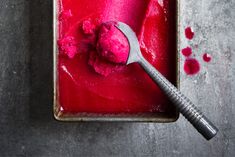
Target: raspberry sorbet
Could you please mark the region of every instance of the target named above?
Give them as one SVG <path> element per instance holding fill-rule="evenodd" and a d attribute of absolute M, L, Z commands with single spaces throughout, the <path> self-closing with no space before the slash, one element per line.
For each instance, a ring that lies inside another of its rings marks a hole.
<path fill-rule="evenodd" d="M 128 42 L 124 35 L 115 27 L 115 22 L 120 21 L 126 23 L 134 30 L 138 37 L 142 53 L 145 58 L 168 79 L 175 84 L 176 80 L 176 46 L 175 39 L 176 35 L 175 22 L 175 2 L 168 0 L 96 0 L 95 2 L 92 0 L 59 0 L 59 14 L 58 18 L 59 22 L 58 57 L 58 74 L 59 82 L 58 84 L 60 109 L 64 113 L 101 113 L 105 114 L 126 113 L 132 114 L 137 113 L 171 112 L 172 109 L 170 103 L 157 86 L 138 64 L 125 65 L 128 58 L 129 48 Z"/>

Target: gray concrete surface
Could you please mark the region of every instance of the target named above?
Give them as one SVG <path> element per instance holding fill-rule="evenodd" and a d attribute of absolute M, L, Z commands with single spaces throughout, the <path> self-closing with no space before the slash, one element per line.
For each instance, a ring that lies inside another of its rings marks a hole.
<path fill-rule="evenodd" d="M 163 124 L 119 123 L 60 123 L 54 120 L 52 116 L 52 23 L 52 0 L 1 0 L 0 3 L 0 157 L 7 157 L 15 156 L 24 157 L 47 157 L 98 156 L 102 157 L 109 156 L 167 156 L 180 157 L 184 156 L 191 157 L 206 157 L 210 156 L 217 157 L 235 157 L 235 42 L 235 0 L 212 0 L 208 1 L 204 0 L 181 0 L 181 21 L 182 29 L 189 25 L 193 27 L 196 33 L 194 40 L 189 42 L 184 37 L 183 33 L 181 33 L 181 44 L 182 48 L 188 44 L 192 45 L 199 44 L 198 49 L 194 49 L 196 56 L 202 64 L 202 70 L 199 75 L 191 77 L 186 76 L 181 69 L 181 90 L 196 103 L 208 116 L 219 127 L 220 131 L 216 137 L 209 142 L 203 139 L 189 124 L 182 116 L 176 123 Z M 211 52 L 213 59 L 210 64 L 203 63 L 200 57 L 203 51 Z M 183 64 L 184 59 L 182 56 L 181 60 Z"/>

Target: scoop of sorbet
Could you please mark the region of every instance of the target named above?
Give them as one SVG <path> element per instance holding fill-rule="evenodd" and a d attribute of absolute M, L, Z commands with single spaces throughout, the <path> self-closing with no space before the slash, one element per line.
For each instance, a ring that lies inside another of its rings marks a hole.
<path fill-rule="evenodd" d="M 110 22 L 106 23 L 103 23 L 100 28 L 99 37 L 98 35 L 97 49 L 98 53 L 105 59 L 111 62 L 116 63 L 124 64 L 127 62 L 129 51 L 129 44 L 127 39 L 123 33 L 118 29 L 115 26 L 116 23 L 114 22 Z"/>

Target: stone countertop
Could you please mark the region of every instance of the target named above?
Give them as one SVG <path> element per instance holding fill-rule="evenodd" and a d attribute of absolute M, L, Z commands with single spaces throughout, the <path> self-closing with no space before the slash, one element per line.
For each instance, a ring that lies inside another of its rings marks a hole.
<path fill-rule="evenodd" d="M 199 45 L 195 50 L 195 56 L 203 66 L 199 74 L 191 77 L 187 76 L 182 69 L 184 58 L 181 56 L 181 90 L 217 125 L 220 130 L 217 136 L 209 142 L 202 138 L 181 115 L 180 119 L 175 123 L 164 124 L 144 123 L 61 123 L 54 120 L 52 114 L 52 19 L 52 0 L 1 0 L 0 5 L 0 108 L 0 157 L 19 156 L 33 156 L 37 157 L 45 156 L 49 157 L 90 156 L 173 156 L 207 157 L 209 156 L 220 157 L 222 156 L 229 157 L 235 156 L 235 58 L 235 0 L 212 0 L 208 1 L 202 0 L 195 1 L 191 0 L 181 0 L 181 32 L 183 32 L 185 27 L 191 26 L 196 33 L 195 38 L 191 41 L 186 40 L 183 33 L 181 33 L 181 49 L 188 45 L 194 46 Z M 203 52 L 207 52 L 211 54 L 213 58 L 209 64 L 202 61 L 201 56 Z"/>

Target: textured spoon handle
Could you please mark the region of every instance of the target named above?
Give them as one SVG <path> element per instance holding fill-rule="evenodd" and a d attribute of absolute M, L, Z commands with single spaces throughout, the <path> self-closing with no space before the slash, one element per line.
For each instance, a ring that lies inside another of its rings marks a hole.
<path fill-rule="evenodd" d="M 165 93 L 177 108 L 192 125 L 208 140 L 215 136 L 218 130 L 198 109 L 194 105 L 189 99 L 185 96 L 173 85 L 160 73 L 147 61 L 143 58 L 139 59 L 139 63 L 144 69 L 148 74 L 158 85 Z"/>

